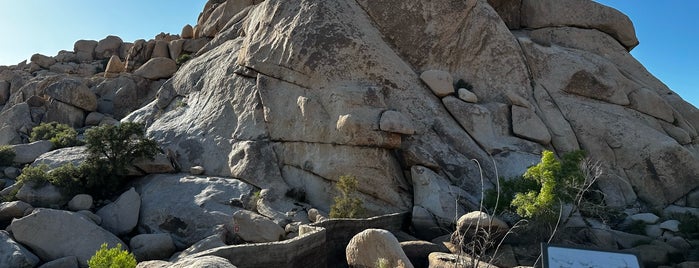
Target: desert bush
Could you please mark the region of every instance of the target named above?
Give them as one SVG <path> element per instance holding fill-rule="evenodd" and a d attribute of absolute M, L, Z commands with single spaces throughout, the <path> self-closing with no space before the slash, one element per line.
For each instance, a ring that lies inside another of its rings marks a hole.
<path fill-rule="evenodd" d="M 191 59 L 192 58 L 190 54 L 188 54 L 184 53 L 186 54 L 181 54 L 176 60 L 177 65 L 181 65 L 185 63 Z"/>
<path fill-rule="evenodd" d="M 88 156 L 87 160 L 79 167 L 79 172 L 82 176 L 81 183 L 87 192 L 99 196 L 107 196 L 113 193 L 124 184 L 129 165 L 133 160 L 143 157 L 152 159 L 159 151 L 157 144 L 152 140 L 145 137 L 144 125 L 137 123 L 127 122 L 116 126 L 110 125 L 105 125 L 88 129 L 85 134 Z"/>
<path fill-rule="evenodd" d="M 9 146 L 5 145 L 0 145 L 0 166 L 11 166 L 13 163 L 14 159 L 16 155 L 15 151 Z"/>
<path fill-rule="evenodd" d="M 117 246 L 113 248 L 107 248 L 107 244 L 105 242 L 96 253 L 88 260 L 88 264 L 90 268 L 131 268 L 136 267 L 137 263 L 134 255 L 130 253 L 126 250 L 121 250 L 121 244 L 117 244 Z"/>
<path fill-rule="evenodd" d="M 558 216 L 558 207 L 563 203 L 570 203 L 574 201 L 578 195 L 586 180 L 584 175 L 579 166 L 585 155 L 583 151 L 577 151 L 565 154 L 561 160 L 556 159 L 552 151 L 543 151 L 540 163 L 527 169 L 524 175 L 524 179 L 535 181 L 539 186 L 539 190 L 516 193 L 514 198 L 511 203 L 519 215 L 526 217 L 538 217 L 552 219 Z"/>
<path fill-rule="evenodd" d="M 340 195 L 334 198 L 334 203 L 331 207 L 329 215 L 330 218 L 361 218 L 364 214 L 363 202 L 357 197 L 355 195 L 357 191 L 358 181 L 355 176 L 341 176 L 336 184 L 336 188 L 340 191 Z"/>
<path fill-rule="evenodd" d="M 48 123 L 43 123 L 33 128 L 30 137 L 30 141 L 32 142 L 40 140 L 50 140 L 55 148 L 60 148 L 76 146 L 82 145 L 82 143 L 77 137 L 77 131 L 71 127 L 65 124 L 61 124 L 56 122 L 52 122 Z"/>
<path fill-rule="evenodd" d="M 47 170 L 50 168 L 45 164 L 34 166 L 28 166 L 21 170 L 21 174 L 17 178 L 17 182 L 22 184 L 27 183 L 32 183 L 36 186 L 42 186 L 49 182 L 49 176 Z"/>

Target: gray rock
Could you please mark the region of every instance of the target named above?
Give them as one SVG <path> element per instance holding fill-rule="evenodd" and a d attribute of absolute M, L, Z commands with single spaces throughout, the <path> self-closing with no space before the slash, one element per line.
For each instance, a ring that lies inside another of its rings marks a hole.
<path fill-rule="evenodd" d="M 110 35 L 99 41 L 96 46 L 94 50 L 95 58 L 100 59 L 107 59 L 114 55 L 119 55 L 119 49 L 123 42 L 121 38 L 114 36 Z"/>
<path fill-rule="evenodd" d="M 132 229 L 136 227 L 138 222 L 141 203 L 140 195 L 136 192 L 134 188 L 132 188 L 121 194 L 117 200 L 112 203 L 108 204 L 100 209 L 96 213 L 102 220 L 101 226 L 115 234 L 122 235 L 129 233 Z"/>
<path fill-rule="evenodd" d="M 544 145 L 551 143 L 551 136 L 548 131 L 546 125 L 542 121 L 539 116 L 530 109 L 514 105 L 512 107 L 512 121 L 513 131 L 516 135 L 526 139 L 531 140 Z"/>
<path fill-rule="evenodd" d="M 88 210 L 79 210 L 81 211 L 77 211 L 76 213 L 86 217 L 88 219 L 98 225 L 99 225 L 103 222 L 102 221 L 101 217 L 100 217 Z"/>
<path fill-rule="evenodd" d="M 555 1 L 551 0 L 546 1 L 524 0 L 522 3 L 522 26 L 532 28 L 537 28 L 561 26 L 575 26 L 581 28 L 588 28 L 597 29 L 610 35 L 616 39 L 630 50 L 639 43 L 636 37 L 634 28 L 632 23 L 627 16 L 614 9 L 595 2 L 576 0 Z"/>
<path fill-rule="evenodd" d="M 447 72 L 438 70 L 429 70 L 424 72 L 420 75 L 420 79 L 431 89 L 433 93 L 439 97 L 443 97 L 454 93 L 453 79 L 451 75 Z"/>
<path fill-rule="evenodd" d="M 664 230 L 668 230 L 674 232 L 678 232 L 680 223 L 678 220 L 668 220 L 659 224 L 659 228 L 663 229 Z"/>
<path fill-rule="evenodd" d="M 39 266 L 39 268 L 76 268 L 80 267 L 78 261 L 77 257 L 73 256 L 70 256 L 61 258 L 48 262 L 44 263 L 43 265 Z"/>
<path fill-rule="evenodd" d="M 0 105 L 4 105 L 6 103 L 10 96 L 10 83 L 4 80 L 0 80 Z"/>
<path fill-rule="evenodd" d="M 237 268 L 232 264 L 228 260 L 221 257 L 213 256 L 201 256 L 203 257 L 191 258 L 187 258 L 177 262 L 168 267 L 171 268 L 196 268 L 200 267 L 219 268 Z"/>
<path fill-rule="evenodd" d="M 229 232 L 235 233 L 244 240 L 249 242 L 258 243 L 279 241 L 284 238 L 285 234 L 284 229 L 270 219 L 250 211 L 240 210 L 233 214 L 233 226 L 225 225 Z"/>
<path fill-rule="evenodd" d="M 472 92 L 465 88 L 459 88 L 458 91 L 458 98 L 462 100 L 471 103 L 477 103 L 478 101 L 478 99 L 476 95 Z"/>
<path fill-rule="evenodd" d="M 76 107 L 86 111 L 95 111 L 97 108 L 97 97 L 85 84 L 82 80 L 70 78 L 66 78 L 58 81 L 50 85 L 46 88 L 46 94 L 51 97 L 62 102 Z"/>
<path fill-rule="evenodd" d="M 194 166 L 190 168 L 190 174 L 195 175 L 200 175 L 204 174 L 205 170 L 202 166 Z"/>
<path fill-rule="evenodd" d="M 426 167 L 418 166 L 413 166 L 411 169 L 412 181 L 413 179 L 414 202 L 415 206 L 419 206 L 425 209 L 435 216 L 441 227 L 450 226 L 453 222 L 456 215 L 461 215 L 465 213 L 464 204 L 458 202 L 468 195 L 466 192 L 456 186 L 450 184 L 450 182 Z M 442 194 L 436 195 L 433 193 L 440 193 Z"/>
<path fill-rule="evenodd" d="M 176 249 L 173 241 L 170 235 L 166 233 L 161 233 L 159 234 L 141 234 L 133 237 L 130 241 L 130 249 L 138 261 L 157 260 L 167 259 L 174 253 Z"/>
<path fill-rule="evenodd" d="M 659 220 L 658 216 L 652 213 L 641 213 L 639 214 L 635 214 L 628 217 L 629 220 L 634 221 L 641 221 L 648 224 L 655 224 Z"/>
<path fill-rule="evenodd" d="M 412 216 L 411 223 L 415 230 L 415 235 L 423 239 L 430 240 L 445 234 L 442 227 L 438 223 L 435 218 L 434 215 L 424 208 L 420 206 L 414 206 L 412 212 Z"/>
<path fill-rule="evenodd" d="M 8 178 L 13 180 L 17 178 L 21 173 L 21 172 L 18 168 L 14 167 L 7 167 L 3 170 L 3 174 Z"/>
<path fill-rule="evenodd" d="M 49 183 L 39 186 L 32 182 L 27 182 L 20 188 L 16 195 L 17 199 L 30 204 L 35 207 L 59 207 L 67 203 L 70 197 L 66 196 L 55 186 Z"/>
<path fill-rule="evenodd" d="M 47 56 L 40 54 L 35 54 L 31 56 L 30 61 L 35 64 L 36 64 L 42 68 L 47 69 L 52 65 L 56 63 L 56 60 L 52 57 Z"/>
<path fill-rule="evenodd" d="M 20 164 L 26 164 L 34 162 L 35 160 L 43 154 L 49 152 L 53 148 L 53 144 L 47 140 L 41 140 L 27 144 L 23 144 L 13 145 L 12 148 L 16 153 L 15 157 L 14 162 Z"/>
<path fill-rule="evenodd" d="M 90 126 L 95 126 L 99 125 L 100 121 L 106 116 L 104 114 L 97 112 L 92 112 L 88 114 L 85 120 L 85 125 Z"/>
<path fill-rule="evenodd" d="M 120 244 L 125 244 L 117 237 L 88 220 L 71 212 L 48 209 L 38 209 L 31 214 L 20 219 L 14 220 L 10 226 L 14 236 L 17 241 L 30 248 L 44 261 L 50 261 L 61 258 L 71 256 L 76 256 L 81 267 L 86 265 L 88 260 L 100 247 L 102 243 L 107 243 L 110 248 Z"/>
<path fill-rule="evenodd" d="M 170 59 L 168 55 L 168 58 L 164 57 L 154 58 L 150 60 L 133 72 L 136 75 L 141 76 L 147 79 L 154 80 L 171 77 L 177 70 L 177 66 L 174 60 Z"/>
<path fill-rule="evenodd" d="M 170 233 L 178 248 L 185 248 L 205 238 L 214 234 L 217 225 L 222 225 L 230 221 L 233 213 L 240 209 L 230 205 L 230 200 L 239 198 L 243 195 L 252 196 L 253 187 L 239 180 L 216 177 L 189 177 L 185 174 L 159 174 L 147 176 L 137 182 L 135 187 L 141 196 L 141 204 L 140 217 L 138 223 L 139 233 Z"/>
<path fill-rule="evenodd" d="M 137 168 L 138 170 L 143 172 L 147 174 L 164 173 L 170 173 L 175 172 L 175 167 L 173 166 L 171 160 L 164 154 L 160 153 L 155 155 L 153 159 L 143 158 L 136 159 L 132 162 L 133 166 Z"/>
<path fill-rule="evenodd" d="M 37 266 L 39 262 L 39 258 L 20 244 L 13 240 L 9 234 L 6 231 L 2 230 L 0 232 L 0 263 L 5 267 L 29 268 Z"/>
<path fill-rule="evenodd" d="M 401 248 L 405 254 L 414 266 L 419 267 L 427 267 L 428 263 L 428 256 L 433 252 L 451 253 L 448 248 L 442 244 L 437 244 L 425 241 L 406 241 L 400 243 Z"/>
<path fill-rule="evenodd" d="M 85 194 L 79 194 L 75 196 L 68 202 L 68 208 L 72 211 L 88 210 L 92 207 L 93 203 L 93 199 L 92 196 Z"/>
<path fill-rule="evenodd" d="M 87 159 L 86 146 L 78 146 L 74 147 L 63 148 L 51 151 L 43 154 L 38 157 L 31 166 L 37 166 L 41 164 L 45 164 L 51 169 L 57 168 L 61 166 L 66 164 L 71 163 L 75 166 L 78 166 Z"/>
<path fill-rule="evenodd" d="M 400 112 L 394 111 L 389 110 L 382 113 L 379 125 L 381 130 L 391 132 L 402 134 L 411 135 L 415 133 L 415 128 L 409 118 Z"/>
<path fill-rule="evenodd" d="M 0 222 L 6 222 L 11 220 L 15 218 L 20 218 L 24 216 L 26 211 L 33 208 L 30 204 L 22 201 L 12 201 L 10 202 L 6 202 L 0 203 Z"/>
<path fill-rule="evenodd" d="M 367 229 L 355 235 L 349 242 L 346 248 L 346 254 L 347 262 L 350 267 L 373 267 L 380 258 L 385 259 L 389 267 L 404 267 L 409 268 L 414 267 L 403 251 L 399 242 L 389 231 L 378 229 Z"/>

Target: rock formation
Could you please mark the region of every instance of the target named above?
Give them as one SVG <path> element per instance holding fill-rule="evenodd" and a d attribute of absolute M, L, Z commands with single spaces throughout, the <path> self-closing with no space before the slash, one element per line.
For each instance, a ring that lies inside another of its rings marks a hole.
<path fill-rule="evenodd" d="M 638 43 L 632 22 L 621 12 L 589 0 L 508 0 L 416 1 L 365 0 L 347 1 L 209 0 L 194 27 L 185 25 L 179 35 L 161 33 L 153 39 L 127 42 L 113 35 L 98 41 L 78 40 L 71 51 L 63 51 L 54 57 L 34 54 L 29 63 L 0 67 L 0 144 L 25 144 L 32 127 L 42 122 L 57 121 L 78 128 L 129 121 L 144 122 L 149 136 L 161 145 L 168 156 L 159 158 L 166 168 L 147 173 L 189 171 L 196 176 L 182 174 L 152 175 L 134 180 L 135 192 L 130 194 L 141 216 L 126 225 L 107 207 L 81 205 L 101 216 L 101 226 L 120 235 L 169 233 L 178 251 L 222 233 L 230 235 L 215 245 L 243 240 L 274 241 L 279 237 L 301 235 L 299 225 L 322 218 L 317 211 L 328 212 L 338 191 L 334 184 L 345 174 L 358 178 L 358 194 L 369 216 L 398 212 L 411 212 L 413 234 L 425 239 L 438 237 L 467 211 L 479 211 L 483 191 L 494 187 L 498 177 L 510 179 L 538 162 L 543 150 L 551 150 L 558 156 L 581 149 L 604 170 L 596 185 L 604 195 L 604 205 L 629 212 L 665 211 L 699 213 L 699 150 L 698 144 L 699 111 L 654 77 L 629 53 Z M 247 222 L 265 221 L 272 238 L 259 239 L 216 228 L 230 223 L 235 215 L 248 215 Z M 68 148 L 23 160 L 53 164 L 85 159 L 82 149 Z M 673 222 L 656 223 L 645 235 L 668 245 L 676 228 Z M 622 242 L 625 234 L 604 231 L 616 249 L 648 251 Z M 151 252 L 147 243 L 130 240 L 141 248 L 140 261 L 160 254 Z M 67 254 L 35 252 L 44 263 Z M 48 206 L 43 199 L 25 197 L 32 206 Z M 25 216 L 15 212 L 9 216 L 0 214 L 2 221 Z M 452 257 L 430 255 L 430 263 Z M 73 214 L 59 214 L 74 221 L 84 220 Z M 41 210 L 21 219 L 53 213 Z M 686 247 L 677 238 L 670 247 Z M 72 198 L 58 195 L 61 205 Z M 28 263 L 36 263 L 28 253 Z"/>

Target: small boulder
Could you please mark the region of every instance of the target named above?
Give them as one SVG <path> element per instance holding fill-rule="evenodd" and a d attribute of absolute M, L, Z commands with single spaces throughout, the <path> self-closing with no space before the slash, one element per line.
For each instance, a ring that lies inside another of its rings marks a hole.
<path fill-rule="evenodd" d="M 454 93 L 453 79 L 451 75 L 447 72 L 438 70 L 430 70 L 423 72 L 420 76 L 421 80 L 433 91 L 433 93 L 439 97 L 443 97 Z"/>
<path fill-rule="evenodd" d="M 389 111 L 382 112 L 379 125 L 381 130 L 389 132 L 397 133 L 402 134 L 411 135 L 415 133 L 415 128 L 411 120 L 405 115 L 397 111 Z"/>
<path fill-rule="evenodd" d="M 26 164 L 34 162 L 38 157 L 45 153 L 50 151 L 53 147 L 53 145 L 50 141 L 46 140 L 41 140 L 27 144 L 23 144 L 13 145 L 12 148 L 15 152 L 14 162 L 20 164 Z"/>
<path fill-rule="evenodd" d="M 89 62 L 93 61 L 94 57 L 94 52 L 98 42 L 93 40 L 79 40 L 74 43 L 74 51 L 76 55 L 77 60 L 81 62 Z"/>
<path fill-rule="evenodd" d="M 137 261 L 160 260 L 169 258 L 176 250 L 172 237 L 166 233 L 160 233 L 158 234 L 141 234 L 133 237 L 130 241 L 130 247 L 132 252 L 136 258 Z"/>
<path fill-rule="evenodd" d="M 21 173 L 21 172 L 18 168 L 14 167 L 7 167 L 3 170 L 3 174 L 8 178 L 13 180 L 17 178 Z"/>
<path fill-rule="evenodd" d="M 680 223 L 678 220 L 668 220 L 661 223 L 660 222 L 659 228 L 663 229 L 664 230 L 668 230 L 674 232 L 678 232 Z"/>
<path fill-rule="evenodd" d="M 15 218 L 19 218 L 23 217 L 26 211 L 34 208 L 29 204 L 22 201 L 13 201 L 7 202 L 0 203 L 0 223 L 9 221 Z"/>
<path fill-rule="evenodd" d="M 94 50 L 95 54 L 95 58 L 100 59 L 105 59 L 109 58 L 113 55 L 118 55 L 119 49 L 123 42 L 123 41 L 120 37 L 110 35 L 103 39 L 98 42 Z"/>
<path fill-rule="evenodd" d="M 156 80 L 164 78 L 168 78 L 172 76 L 177 70 L 177 65 L 175 61 L 169 58 L 163 57 L 159 57 L 157 58 L 153 58 L 148 61 L 135 71 L 134 70 L 134 74 L 151 80 Z"/>
<path fill-rule="evenodd" d="M 59 207 L 67 203 L 69 197 L 64 196 L 61 192 L 59 188 L 49 183 L 39 186 L 33 182 L 27 182 L 22 185 L 16 195 L 17 199 L 30 204 L 35 207 Z"/>
<path fill-rule="evenodd" d="M 635 214 L 628 217 L 627 219 L 631 221 L 640 221 L 649 224 L 656 224 L 659 219 L 659 217 L 652 213 L 641 213 L 639 214 Z"/>
<path fill-rule="evenodd" d="M 75 196 L 68 202 L 68 208 L 72 211 L 74 211 L 87 210 L 91 208 L 93 204 L 93 197 L 87 194 L 79 194 Z"/>
<path fill-rule="evenodd" d="M 226 225 L 226 227 L 230 233 L 235 233 L 245 241 L 257 243 L 278 241 L 284 238 L 285 234 L 285 230 L 271 220 L 265 217 L 250 211 L 240 210 L 233 213 L 233 226 Z"/>
<path fill-rule="evenodd" d="M 163 40 L 159 40 L 155 42 L 155 45 L 152 52 L 152 58 L 166 57 L 169 58 L 170 56 L 168 45 L 168 42 L 167 42 Z"/>
<path fill-rule="evenodd" d="M 114 247 L 118 244 L 125 245 L 121 240 L 109 232 L 101 228 L 92 222 L 72 212 L 49 209 L 37 209 L 31 214 L 20 219 L 16 219 L 11 223 L 10 227 L 16 240 L 30 248 L 44 261 L 50 261 L 69 256 L 76 256 L 81 266 L 86 266 L 87 262 L 103 243 L 107 243 L 109 248 Z"/>
<path fill-rule="evenodd" d="M 181 38 L 186 39 L 192 39 L 194 36 L 194 31 L 192 26 L 188 24 L 184 26 L 181 32 Z"/>
<path fill-rule="evenodd" d="M 190 168 L 190 174 L 195 175 L 200 175 L 204 174 L 205 170 L 204 167 L 200 166 L 194 166 Z"/>
<path fill-rule="evenodd" d="M 521 106 L 513 105 L 511 110 L 512 118 L 512 126 L 514 134 L 522 138 L 534 141 L 545 145 L 550 143 L 552 139 L 547 127 L 536 113 L 532 110 Z"/>
<path fill-rule="evenodd" d="M 476 95 L 472 92 L 465 88 L 459 88 L 458 91 L 458 98 L 466 102 L 473 103 L 477 103 L 478 101 L 478 99 Z"/>
<path fill-rule="evenodd" d="M 203 257 L 191 258 L 186 258 L 168 267 L 169 268 L 197 268 L 201 267 L 214 268 L 236 268 L 236 266 L 232 264 L 226 259 L 221 257 L 215 256 L 201 256 Z"/>
<path fill-rule="evenodd" d="M 71 147 L 63 148 L 51 151 L 41 155 L 32 164 L 32 166 L 40 165 L 41 164 L 45 164 L 49 166 L 49 169 L 53 169 L 69 163 L 71 163 L 75 166 L 78 166 L 87 159 L 86 146 L 78 146 L 76 147 Z"/>
<path fill-rule="evenodd" d="M 88 126 L 95 126 L 99 125 L 101 121 L 105 116 L 104 114 L 97 112 L 92 112 L 88 114 L 85 120 L 85 125 Z"/>
<path fill-rule="evenodd" d="M 105 206 L 95 213 L 103 220 L 101 226 L 106 229 L 117 235 L 123 235 L 129 233 L 138 223 L 141 201 L 140 195 L 136 192 L 134 188 L 132 188 L 120 195 L 116 201 Z"/>
<path fill-rule="evenodd" d="M 441 243 L 439 244 L 433 243 L 426 241 L 407 241 L 399 243 L 403 251 L 412 263 L 417 267 L 427 267 L 428 263 L 428 256 L 433 252 L 450 253 L 449 249 Z"/>
<path fill-rule="evenodd" d="M 2 267 L 8 267 L 27 268 L 36 267 L 39 262 L 39 258 L 28 250 L 23 246 L 12 239 L 10 235 L 6 231 L 2 230 L 0 233 L 0 264 L 2 264 Z"/>
<path fill-rule="evenodd" d="M 400 244 L 393 234 L 388 231 L 380 229 L 368 229 L 359 233 L 352 238 L 346 248 L 346 259 L 350 267 L 374 267 L 378 259 L 383 259 L 391 267 L 400 267 L 413 268 L 412 264 L 401 248 Z"/>
<path fill-rule="evenodd" d="M 133 166 L 137 168 L 141 171 L 147 174 L 166 173 L 171 173 L 175 171 L 175 169 L 170 160 L 165 154 L 160 153 L 160 154 L 155 155 L 153 159 L 144 158 L 140 158 L 133 161 Z"/>
<path fill-rule="evenodd" d="M 108 78 L 112 78 L 118 76 L 118 74 L 125 71 L 125 65 L 120 59 L 117 55 L 112 55 L 105 69 L 105 74 L 104 76 Z"/>
<path fill-rule="evenodd" d="M 491 216 L 484 212 L 478 211 L 473 211 L 462 216 L 458 219 L 456 229 L 457 227 L 457 239 L 464 239 L 464 241 L 470 241 L 476 239 L 483 238 L 479 234 L 484 232 L 489 234 L 487 238 L 490 241 L 482 241 L 484 245 L 487 242 L 496 241 L 500 241 L 509 230 L 509 226 L 503 221 L 497 218 Z"/>
<path fill-rule="evenodd" d="M 42 68 L 47 69 L 52 65 L 56 63 L 56 60 L 52 57 L 47 56 L 40 54 L 36 54 L 32 55 L 30 59 L 31 62 L 36 64 Z"/>
<path fill-rule="evenodd" d="M 58 81 L 50 85 L 46 89 L 46 94 L 51 97 L 64 103 L 72 105 L 85 111 L 95 111 L 97 108 L 97 97 L 83 81 L 79 79 L 67 78 Z"/>
<path fill-rule="evenodd" d="M 77 257 L 73 256 L 67 256 L 69 257 L 65 257 L 54 260 L 46 263 L 40 266 L 39 268 L 78 268 L 79 266 L 78 260 Z"/>
<path fill-rule="evenodd" d="M 471 264 L 476 262 L 473 258 L 464 254 L 459 255 L 455 254 L 446 253 L 438 252 L 434 252 L 428 255 L 428 267 L 433 268 L 440 268 L 463 267 L 473 267 Z M 479 268 L 490 268 L 494 267 L 494 266 L 485 262 L 480 261 L 476 267 Z"/>
<path fill-rule="evenodd" d="M 102 218 L 93 213 L 89 210 L 81 210 L 76 212 L 81 215 L 98 225 L 100 225 L 102 222 Z"/>

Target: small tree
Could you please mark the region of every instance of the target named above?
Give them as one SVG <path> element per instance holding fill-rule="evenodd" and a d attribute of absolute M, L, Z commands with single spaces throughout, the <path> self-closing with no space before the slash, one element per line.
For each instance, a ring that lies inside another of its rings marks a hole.
<path fill-rule="evenodd" d="M 61 124 L 56 122 L 49 123 L 43 123 L 33 128 L 30 137 L 30 141 L 32 142 L 40 140 L 50 140 L 55 148 L 62 148 L 82 145 L 83 144 L 77 137 L 77 131 L 71 127 L 65 124 Z"/>
<path fill-rule="evenodd" d="M 88 264 L 90 268 L 131 268 L 136 267 L 137 263 L 134 255 L 130 253 L 126 250 L 121 250 L 121 244 L 117 244 L 117 246 L 113 248 L 107 248 L 107 244 L 105 242 L 96 253 L 88 260 Z"/>
<path fill-rule="evenodd" d="M 0 145 L 0 166 L 11 166 L 13 163 L 14 159 L 16 155 L 15 151 L 10 146 L 4 145 Z"/>
<path fill-rule="evenodd" d="M 334 203 L 331 207 L 329 216 L 332 218 L 358 218 L 363 216 L 364 210 L 362 201 L 354 195 L 357 193 L 358 182 L 355 176 L 341 176 L 335 187 L 340 191 L 340 195 L 334 198 Z"/>
<path fill-rule="evenodd" d="M 88 155 L 88 159 L 80 167 L 80 172 L 84 177 L 82 183 L 86 190 L 91 193 L 104 196 L 110 194 L 125 183 L 124 179 L 127 173 L 129 165 L 133 160 L 143 157 L 149 158 L 153 158 L 159 151 L 157 144 L 152 140 L 145 137 L 145 133 L 143 125 L 138 123 L 126 122 L 117 126 L 105 125 L 86 130 L 85 135 Z"/>

